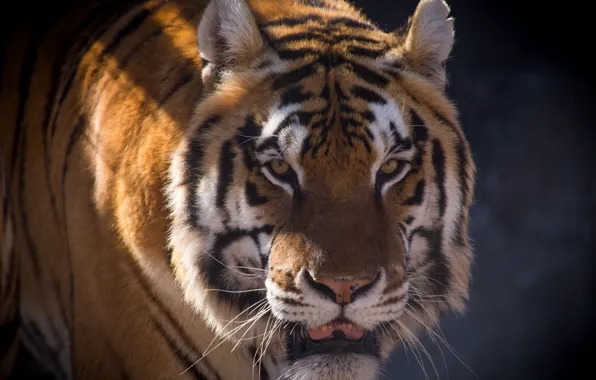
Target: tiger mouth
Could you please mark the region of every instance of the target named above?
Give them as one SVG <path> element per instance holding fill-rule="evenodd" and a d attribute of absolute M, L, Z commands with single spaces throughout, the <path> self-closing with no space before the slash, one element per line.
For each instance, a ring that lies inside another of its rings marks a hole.
<path fill-rule="evenodd" d="M 325 325 L 309 329 L 295 327 L 292 331 L 289 343 L 289 352 L 292 359 L 295 360 L 313 355 L 328 354 L 363 354 L 379 357 L 378 340 L 377 334 L 345 319 L 337 319 Z"/>

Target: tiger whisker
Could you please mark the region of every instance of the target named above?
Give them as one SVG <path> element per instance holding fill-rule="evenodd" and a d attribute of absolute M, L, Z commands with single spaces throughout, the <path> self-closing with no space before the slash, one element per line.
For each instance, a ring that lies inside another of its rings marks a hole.
<path fill-rule="evenodd" d="M 477 378 L 479 379 L 479 377 L 460 357 L 456 352 L 454 348 L 442 337 L 429 327 L 422 321 L 416 316 L 414 312 L 406 308 L 405 310 L 408 315 L 426 329 L 429 334 L 433 335 L 450 350 L 450 351 L 458 360 L 463 365 Z"/>
<path fill-rule="evenodd" d="M 201 357 L 184 371 L 181 374 L 181 375 L 197 364 L 204 358 L 224 343 L 226 342 L 229 337 L 247 325 L 252 323 L 247 329 L 248 332 L 250 329 L 262 315 L 266 314 L 269 310 L 265 310 L 260 312 L 255 316 L 248 320 L 243 324 L 233 329 L 224 336 L 222 337 L 217 337 L 213 339 L 219 338 L 222 340 L 216 346 L 212 348 L 207 350 Z M 254 319 L 254 324 L 253 322 Z"/>
<path fill-rule="evenodd" d="M 234 291 L 234 290 L 214 289 L 206 289 L 201 291 L 204 292 L 208 292 L 213 291 L 227 293 L 231 293 L 236 294 L 254 292 L 260 292 L 268 290 L 265 288 L 257 288 L 259 289 L 240 290 Z"/>
<path fill-rule="evenodd" d="M 241 328 L 251 321 L 251 320 L 257 316 L 249 318 L 249 320 L 238 327 L 233 329 L 230 333 L 222 337 L 216 335 L 212 340 L 206 349 L 204 354 L 196 361 L 183 371 L 180 375 L 182 375 L 195 365 L 197 364 L 211 352 L 225 342 L 228 337 L 235 332 L 239 328 Z M 238 318 L 243 314 L 248 311 L 255 308 L 262 307 L 266 306 L 267 299 L 262 299 L 264 300 L 259 301 L 253 305 L 241 312 L 224 326 L 222 330 L 225 330 L 227 326 Z M 211 345 L 220 337 L 221 341 L 217 346 L 210 350 Z"/>
<path fill-rule="evenodd" d="M 429 360 L 438 379 L 439 377 L 438 372 L 430 354 L 415 334 L 400 321 L 398 319 L 397 324 L 408 334 L 410 338 L 412 343 L 415 343 L 416 347 L 419 351 L 425 354 Z M 423 364 L 423 359 L 421 355 L 419 360 L 416 356 L 416 358 L 419 362 L 426 378 L 429 379 L 428 373 L 427 373 Z"/>
<path fill-rule="evenodd" d="M 268 270 L 260 268 L 251 267 L 243 266 L 227 266 L 230 268 L 245 269 L 250 270 L 254 270 L 259 271 L 268 272 Z"/>
<path fill-rule="evenodd" d="M 258 321 L 263 314 L 269 312 L 271 309 L 271 307 L 269 306 L 261 312 L 259 313 L 258 317 L 256 316 L 253 318 L 254 320 L 251 325 L 247 328 L 243 335 L 241 336 L 239 341 L 235 344 L 231 351 L 232 352 L 237 348 L 240 343 L 240 342 L 248 332 Z"/>
<path fill-rule="evenodd" d="M 262 360 L 266 352 L 270 345 L 272 339 L 277 329 L 281 327 L 282 323 L 282 321 L 275 319 L 274 321 L 274 325 L 267 339 L 267 342 L 263 349 L 262 348 L 261 354 L 258 360 L 259 366 L 259 373 L 261 366 Z"/>
<path fill-rule="evenodd" d="M 252 365 L 253 371 L 258 362 L 256 359 L 256 358 L 258 351 L 263 344 L 263 343 L 266 338 L 266 337 L 268 330 L 269 325 L 271 321 L 272 315 L 270 314 L 269 316 L 266 324 L 264 333 L 262 335 L 261 344 L 259 345 L 259 349 L 255 350 L 255 352 L 253 356 L 253 367 Z M 254 376 L 254 370 L 253 372 L 253 378 Z M 259 369 L 259 374 L 260 372 L 260 367 Z"/>
<path fill-rule="evenodd" d="M 225 267 L 235 272 L 243 275 L 249 277 L 253 277 L 257 278 L 257 276 L 252 276 L 236 269 L 227 265 L 216 258 L 205 250 L 202 250 L 200 251 L 207 255 L 220 264 Z"/>

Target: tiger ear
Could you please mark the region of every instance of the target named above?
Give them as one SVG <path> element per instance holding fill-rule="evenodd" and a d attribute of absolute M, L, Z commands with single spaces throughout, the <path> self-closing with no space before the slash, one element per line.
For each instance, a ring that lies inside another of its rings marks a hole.
<path fill-rule="evenodd" d="M 448 18 L 450 8 L 444 0 L 420 0 L 420 1 L 410 21 L 410 27 L 405 40 L 405 57 L 412 66 L 422 74 L 430 78 L 441 87 L 445 86 L 446 79 L 445 64 L 451 52 L 454 40 L 453 18 Z"/>
<path fill-rule="evenodd" d="M 217 66 L 238 67 L 246 64 L 261 53 L 264 48 L 265 44 L 251 10 L 245 0 L 211 0 L 204 12 L 198 27 L 197 39 L 201 56 Z"/>

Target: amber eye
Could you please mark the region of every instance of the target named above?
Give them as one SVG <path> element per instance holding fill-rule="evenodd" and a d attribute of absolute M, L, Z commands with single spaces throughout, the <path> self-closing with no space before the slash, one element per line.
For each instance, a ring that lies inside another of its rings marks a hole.
<path fill-rule="evenodd" d="M 381 165 L 380 170 L 381 173 L 385 175 L 391 175 L 395 173 L 400 169 L 402 165 L 399 163 L 401 162 L 396 159 L 389 159 Z"/>
<path fill-rule="evenodd" d="M 270 166 L 271 170 L 277 175 L 279 176 L 283 176 L 287 174 L 290 170 L 290 166 L 286 161 L 282 160 L 276 160 L 272 162 L 271 161 Z"/>

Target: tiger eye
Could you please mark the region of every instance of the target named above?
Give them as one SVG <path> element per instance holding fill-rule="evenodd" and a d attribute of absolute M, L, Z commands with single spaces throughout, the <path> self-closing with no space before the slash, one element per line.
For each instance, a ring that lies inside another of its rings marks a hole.
<path fill-rule="evenodd" d="M 399 161 L 395 159 L 391 159 L 382 164 L 380 169 L 382 173 L 387 175 L 392 174 L 398 169 L 399 165 Z"/>
<path fill-rule="evenodd" d="M 282 160 L 276 160 L 271 163 L 270 166 L 274 173 L 278 175 L 284 175 L 290 170 L 290 166 L 286 161 Z"/>

